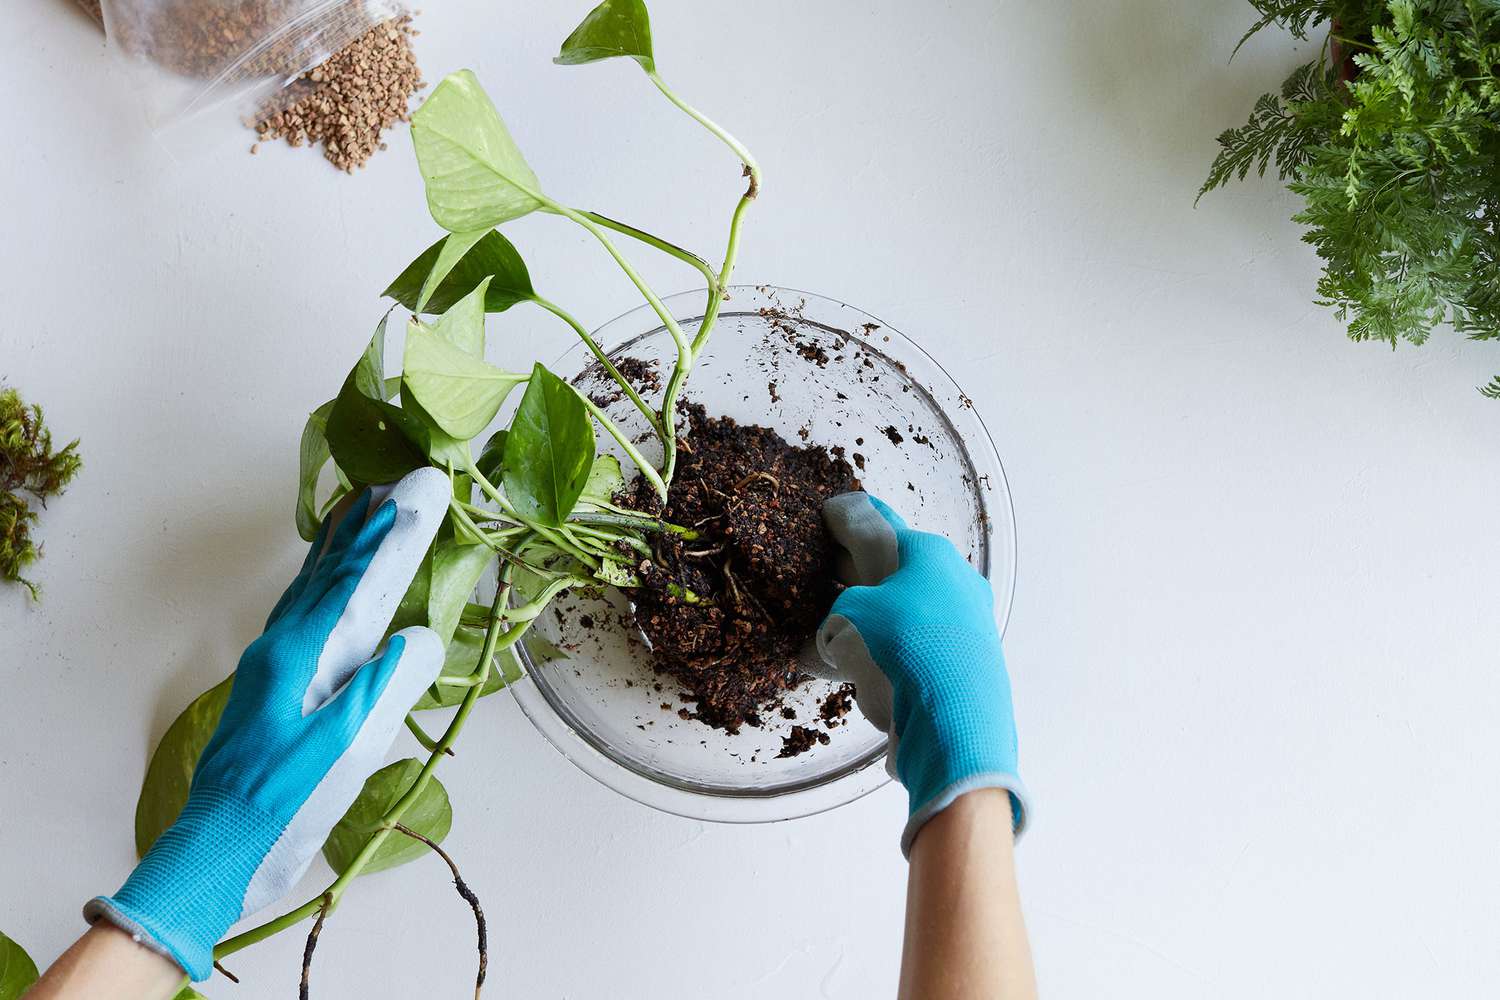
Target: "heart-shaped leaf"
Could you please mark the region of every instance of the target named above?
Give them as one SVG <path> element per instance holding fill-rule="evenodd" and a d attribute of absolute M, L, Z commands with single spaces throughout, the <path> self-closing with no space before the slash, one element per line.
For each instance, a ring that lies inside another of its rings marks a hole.
<path fill-rule="evenodd" d="M 425 182 L 429 209 L 437 224 L 452 233 L 466 233 L 487 230 L 501 223 L 530 213 L 543 206 L 539 182 L 520 152 L 494 106 L 471 70 L 461 70 L 446 77 L 412 117 L 412 134 L 420 170 Z"/>
<path fill-rule="evenodd" d="M 414 397 L 409 393 L 402 398 L 401 411 L 416 418 L 423 428 L 421 442 L 431 462 L 441 468 L 451 465 L 455 470 L 467 469 L 471 460 L 467 442 L 453 437 L 442 430 Z"/>
<path fill-rule="evenodd" d="M 470 292 L 439 317 L 432 325 L 431 330 L 468 354 L 482 360 L 485 353 L 485 293 L 491 279 L 487 277 Z"/>
<path fill-rule="evenodd" d="M 404 391 L 412 395 L 440 429 L 453 437 L 466 441 L 478 435 L 493 419 L 510 390 L 527 377 L 502 370 L 472 356 L 421 324 L 412 324 L 408 330 L 404 362 Z"/>
<path fill-rule="evenodd" d="M 612 503 L 615 495 L 624 485 L 624 478 L 620 462 L 613 454 L 601 453 L 595 457 L 583 490 L 579 497 L 580 501 L 602 504 Z"/>
<path fill-rule="evenodd" d="M 453 635 L 463 610 L 485 569 L 495 558 L 495 552 L 486 545 L 464 544 L 454 538 L 437 544 L 433 552 L 431 580 L 428 601 L 428 624 L 446 644 Z"/>
<path fill-rule="evenodd" d="M 16 942 L 0 932 L 0 1000 L 18 1000 L 39 977 L 37 968 L 27 953 Z"/>
<path fill-rule="evenodd" d="M 319 476 L 330 455 L 326 434 L 328 418 L 336 401 L 329 400 L 310 414 L 304 427 L 300 443 L 298 496 L 295 519 L 299 535 L 310 543 L 316 536 L 320 523 L 316 492 Z"/>
<path fill-rule="evenodd" d="M 505 445 L 503 478 L 508 497 L 523 515 L 544 524 L 558 527 L 576 504 L 586 484 L 596 451 L 593 425 L 586 408 L 574 389 L 538 363 L 534 368 L 525 393 L 510 426 Z"/>
<path fill-rule="evenodd" d="M 454 263 L 443 269 L 443 260 L 450 247 L 463 246 L 462 241 L 472 234 L 454 234 L 432 245 L 397 277 L 383 293 L 412 311 L 437 314 L 445 312 L 487 277 L 492 279 L 484 299 L 487 312 L 502 312 L 519 302 L 535 298 L 535 292 L 524 261 L 512 243 L 498 231 L 487 231 Z M 426 285 L 435 281 L 435 287 L 428 292 Z M 428 296 L 424 304 L 418 308 L 424 294 Z"/>
<path fill-rule="evenodd" d="M 339 469 L 349 478 L 360 483 L 375 484 L 394 482 L 407 472 L 427 464 L 425 431 L 420 421 L 388 402 L 390 390 L 400 382 L 384 378 L 384 349 L 387 314 L 381 321 L 367 348 L 348 376 L 328 415 L 325 434 L 329 449 Z"/>
<path fill-rule="evenodd" d="M 414 312 L 423 312 L 436 288 L 472 248 L 485 235 L 486 229 L 468 233 L 452 233 L 441 243 L 438 256 L 422 284 Z"/>
<path fill-rule="evenodd" d="M 655 70 L 648 11 L 643 0 L 603 0 L 580 24 L 564 42 L 554 62 L 565 65 L 577 65 L 615 57 L 633 57 L 648 73 Z"/>
<path fill-rule="evenodd" d="M 354 481 L 367 484 L 394 483 L 408 472 L 428 464 L 429 443 L 421 421 L 393 404 L 369 397 L 355 387 L 352 372 L 329 415 L 327 434 L 330 451 L 339 467 Z"/>
<path fill-rule="evenodd" d="M 198 761 L 217 726 L 230 694 L 232 682 L 231 676 L 196 698 L 167 729 L 149 762 L 138 801 L 135 818 L 135 838 L 138 855 L 143 857 L 161 834 L 175 822 L 187 800 L 190 783 Z"/>
<path fill-rule="evenodd" d="M 500 480 L 503 475 L 504 446 L 509 432 L 505 429 L 499 429 L 488 439 L 476 464 L 477 471 L 492 484 Z"/>
<path fill-rule="evenodd" d="M 377 771 L 367 779 L 359 796 L 331 831 L 323 847 L 323 855 L 335 872 L 342 874 L 379 828 L 386 811 L 413 786 L 423 766 L 419 760 L 409 758 L 395 762 Z M 403 815 L 400 823 L 440 844 L 451 828 L 452 814 L 448 793 L 434 776 Z M 360 873 L 368 874 L 402 865 L 429 852 L 427 846 L 396 831 L 387 836 Z"/>

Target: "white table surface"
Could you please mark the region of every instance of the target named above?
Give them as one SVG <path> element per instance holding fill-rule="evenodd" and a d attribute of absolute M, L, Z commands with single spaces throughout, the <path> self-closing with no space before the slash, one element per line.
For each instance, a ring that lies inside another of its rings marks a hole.
<path fill-rule="evenodd" d="M 1016 495 L 1021 575 L 1007 645 L 1036 820 L 1018 855 L 1040 979 L 1050 998 L 1476 997 L 1500 978 L 1495 898 L 1500 876 L 1496 498 L 1500 496 L 1499 407 L 1472 390 L 1500 369 L 1500 351 L 1443 334 L 1422 350 L 1348 344 L 1335 317 L 1311 303 L 1317 263 L 1289 219 L 1295 200 L 1264 181 L 1192 202 L 1218 133 L 1303 57 L 1269 35 L 1224 62 L 1251 13 L 1245 3 L 836 2 L 653 0 L 662 71 L 758 152 L 768 181 L 747 228 L 739 278 L 811 289 L 862 306 L 923 343 L 959 377 L 993 431 Z M 58 434 L 82 437 L 85 473 L 44 516 L 43 604 L 0 592 L 0 925 L 45 962 L 79 933 L 81 901 L 115 887 L 132 862 L 132 813 L 148 750 L 184 704 L 227 672 L 302 555 L 291 520 L 298 434 L 307 411 L 331 393 L 370 333 L 382 284 L 434 236 L 405 132 L 359 176 L 341 176 L 305 150 L 235 148 L 180 163 L 143 136 L 140 115 L 92 25 L 61 2 L 15 4 L 3 53 L 0 254 L 10 306 L 0 330 L 0 375 L 45 405 Z M 905 800 L 894 786 L 829 815 L 771 827 L 715 827 L 652 812 L 596 784 L 552 751 L 504 696 L 484 701 L 444 777 L 458 810 L 450 841 L 490 914 L 493 996 L 587 998 L 874 998 L 894 992 L 905 870 L 896 846 Z M 624 64 L 565 71 L 548 60 L 586 6 L 448 0 L 421 17 L 420 57 L 430 79 L 467 64 L 480 73 L 549 189 L 718 254 L 725 214 L 740 183 L 733 163 Z M 469 918 L 438 872 L 408 869 L 363 880 L 322 934 L 314 997 L 465 996 L 473 964 Z M 536 275 L 592 326 L 636 303 L 580 230 L 540 217 L 513 227 Z M 208 984 L 213 999 L 293 994 L 303 934 L 290 933 L 234 958 L 245 985 Z M 552 357 L 568 343 L 560 325 L 517 313 L 495 326 L 502 361 Z M 688 286 L 690 274 L 641 257 L 663 291 Z"/>

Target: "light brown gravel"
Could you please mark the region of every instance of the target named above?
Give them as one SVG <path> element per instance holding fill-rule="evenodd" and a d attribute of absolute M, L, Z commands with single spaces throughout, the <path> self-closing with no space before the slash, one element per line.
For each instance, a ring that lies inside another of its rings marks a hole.
<path fill-rule="evenodd" d="M 291 85 L 289 102 L 254 125 L 261 141 L 283 139 L 291 146 L 323 144 L 325 158 L 346 173 L 363 166 L 376 151 L 386 148 L 381 134 L 398 121 L 409 121 L 411 97 L 425 86 L 410 42 L 417 34 L 408 14 L 379 24 Z"/>

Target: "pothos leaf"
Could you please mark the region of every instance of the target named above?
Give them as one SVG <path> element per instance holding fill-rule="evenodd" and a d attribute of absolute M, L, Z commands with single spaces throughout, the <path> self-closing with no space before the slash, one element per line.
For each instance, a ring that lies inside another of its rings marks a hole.
<path fill-rule="evenodd" d="M 175 822 L 187 800 L 190 783 L 198 761 L 218 724 L 230 694 L 233 679 L 232 675 L 195 699 L 167 729 L 148 764 L 135 814 L 135 838 L 138 855 L 143 857 L 159 836 Z"/>
<path fill-rule="evenodd" d="M 190 987 L 184 987 L 174 998 L 174 1000 L 208 1000 L 202 994 Z"/>
<path fill-rule="evenodd" d="M 488 439 L 476 464 L 476 468 L 483 477 L 493 484 L 502 478 L 504 449 L 508 433 L 507 429 L 499 429 Z"/>
<path fill-rule="evenodd" d="M 437 544 L 433 552 L 431 581 L 428 602 L 428 624 L 446 644 L 453 635 L 463 610 L 485 569 L 495 558 L 494 551 L 484 545 L 464 544 L 455 539 L 450 539 Z"/>
<path fill-rule="evenodd" d="M 594 574 L 599 580 L 617 587 L 635 587 L 640 585 L 639 577 L 625 563 L 612 559 L 602 559 L 600 568 Z"/>
<path fill-rule="evenodd" d="M 412 787 L 423 766 L 420 761 L 408 758 L 383 767 L 367 779 L 359 796 L 331 831 L 323 847 L 324 856 L 334 870 L 342 874 L 378 829 L 388 809 Z M 451 828 L 452 812 L 448 794 L 434 776 L 402 817 L 401 824 L 440 844 Z M 398 832 L 388 835 L 360 872 L 367 874 L 395 867 L 416 859 L 429 850 L 425 845 Z"/>
<path fill-rule="evenodd" d="M 456 438 L 446 433 L 409 391 L 402 397 L 402 411 L 416 418 L 424 428 L 421 443 L 432 462 L 441 468 L 450 465 L 456 470 L 469 468 L 471 459 L 467 441 Z"/>
<path fill-rule="evenodd" d="M 492 420 L 511 389 L 526 380 L 525 376 L 502 370 L 470 355 L 421 324 L 409 326 L 406 343 L 403 375 L 405 390 L 413 396 L 441 430 L 454 437 L 466 441 L 478 435 Z"/>
<path fill-rule="evenodd" d="M 21 946 L 4 934 L 0 932 L 0 1000 L 18 1000 L 39 977 L 37 968 L 32 960 Z"/>
<path fill-rule="evenodd" d="M 427 441 L 420 421 L 388 402 L 390 389 L 398 382 L 384 378 L 384 347 L 387 315 L 381 321 L 366 350 L 349 374 L 329 413 L 325 433 L 330 452 L 340 469 L 349 477 L 361 483 L 376 484 L 394 482 L 407 472 L 426 464 Z"/>
<path fill-rule="evenodd" d="M 479 240 L 483 238 L 486 231 L 481 229 L 470 233 L 453 233 L 441 243 L 438 256 L 430 271 L 422 282 L 417 303 L 413 308 L 413 312 L 423 312 L 436 288 Z M 435 310 L 441 312 L 446 310 Z"/>
<path fill-rule="evenodd" d="M 474 289 L 441 315 L 432 326 L 432 331 L 469 355 L 482 360 L 485 353 L 485 292 L 492 279 L 486 277 Z"/>
<path fill-rule="evenodd" d="M 633 57 L 648 73 L 655 70 L 648 11 L 643 0 L 603 0 L 580 24 L 563 43 L 555 64 L 577 65 L 614 57 Z"/>
<path fill-rule="evenodd" d="M 501 223 L 530 213 L 543 206 L 539 183 L 488 97 L 471 70 L 461 70 L 446 77 L 412 117 L 412 134 L 420 170 L 425 182 L 429 208 L 436 223 L 450 232 L 461 233 L 488 230 Z"/>
<path fill-rule="evenodd" d="M 299 485 L 296 512 L 296 523 L 299 534 L 304 541 L 311 542 L 316 536 L 320 523 L 316 492 L 319 476 L 330 455 L 326 434 L 328 417 L 336 401 L 330 400 L 310 413 L 302 433 L 299 458 Z"/>
<path fill-rule="evenodd" d="M 502 312 L 519 302 L 535 298 L 535 293 L 526 264 L 510 240 L 496 230 L 486 232 L 437 280 L 424 305 L 418 307 L 426 286 L 440 271 L 440 258 L 450 245 L 457 246 L 470 234 L 454 234 L 432 245 L 397 277 L 383 293 L 414 312 L 443 314 L 487 277 L 491 279 L 484 299 L 486 312 Z"/>
<path fill-rule="evenodd" d="M 539 364 L 535 365 L 527 388 L 511 424 L 505 445 L 503 478 L 508 496 L 523 516 L 556 527 L 573 509 L 584 489 L 595 455 L 595 437 L 588 411 L 574 389 Z"/>
<path fill-rule="evenodd" d="M 624 477 L 620 462 L 613 454 L 601 453 L 594 458 L 585 486 L 579 498 L 582 501 L 600 504 L 612 503 L 615 495 L 624 485 Z"/>
<path fill-rule="evenodd" d="M 379 484 L 395 482 L 408 472 L 428 464 L 427 453 L 429 444 L 421 421 L 393 404 L 367 396 L 356 388 L 352 372 L 329 415 L 327 434 L 330 450 L 339 467 L 353 480 L 367 484 Z"/>

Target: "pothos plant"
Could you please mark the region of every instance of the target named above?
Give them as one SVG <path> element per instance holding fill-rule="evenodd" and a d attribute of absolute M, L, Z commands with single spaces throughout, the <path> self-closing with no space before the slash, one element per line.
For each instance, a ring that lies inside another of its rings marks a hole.
<path fill-rule="evenodd" d="M 288 912 L 220 943 L 214 957 L 223 958 L 316 915 L 310 942 L 358 875 L 395 866 L 437 849 L 451 822 L 451 803 L 433 773 L 454 745 L 478 700 L 521 676 L 517 644 L 554 598 L 566 588 L 634 587 L 636 563 L 650 553 L 652 532 L 696 533 L 616 502 L 628 471 L 616 456 L 598 449 L 601 430 L 662 503 L 669 494 L 676 464 L 677 405 L 684 384 L 713 329 L 735 264 L 744 214 L 759 192 L 761 169 L 739 141 L 679 96 L 657 72 L 646 6 L 639 0 L 604 0 L 563 43 L 555 62 L 569 66 L 617 57 L 633 59 L 660 94 L 732 150 L 748 180 L 732 211 L 719 268 L 664 238 L 559 200 L 534 174 L 475 75 L 466 70 L 447 76 L 412 117 L 413 141 L 432 217 L 446 234 L 415 259 L 383 293 L 408 311 L 399 375 L 386 375 L 388 311 L 335 397 L 312 412 L 302 435 L 296 524 L 308 541 L 339 498 L 430 464 L 446 472 L 452 484 L 448 517 L 389 627 L 428 624 L 448 643 L 442 675 L 414 707 L 406 723 L 427 757 L 401 760 L 375 773 L 326 842 L 323 853 L 337 875 L 325 890 Z M 659 399 L 650 402 L 627 380 L 577 319 L 538 290 L 519 251 L 496 227 L 532 213 L 552 214 L 587 231 L 653 309 L 676 346 L 676 361 Z M 486 316 L 524 305 L 542 309 L 572 329 L 659 439 L 663 458 L 653 464 L 602 409 L 567 381 L 538 363 L 528 371 L 508 371 L 485 361 Z M 137 848 L 143 854 L 180 811 L 195 764 L 229 695 L 228 680 L 196 699 L 169 729 L 149 766 L 136 817 Z M 684 329 L 616 243 L 618 237 L 668 255 L 696 269 L 707 286 L 706 308 L 693 329 Z M 457 708 L 442 733 L 429 736 L 416 715 L 440 708 Z M 485 954 L 482 912 L 446 854 L 442 855 L 479 921 L 482 986 Z M 522 393 L 508 426 L 484 437 L 513 391 Z M 488 574 L 495 580 L 494 598 L 486 605 L 470 600 Z M 331 492 L 323 497 L 318 486 L 331 462 Z M 699 598 L 680 587 L 674 592 L 687 603 Z"/>
<path fill-rule="evenodd" d="M 1317 289 L 1320 303 L 1334 307 L 1352 339 L 1421 343 L 1444 322 L 1474 339 L 1500 339 L 1500 237 L 1494 224 L 1500 186 L 1500 5 L 1492 0 L 1250 0 L 1261 16 L 1241 40 L 1274 23 L 1302 40 L 1322 31 L 1317 57 L 1294 70 L 1278 92 L 1260 97 L 1247 124 L 1219 135 L 1220 150 L 1198 195 L 1275 164 L 1281 180 L 1306 203 L 1294 217 L 1325 264 Z M 1499 376 L 1480 391 L 1500 399 Z"/>

